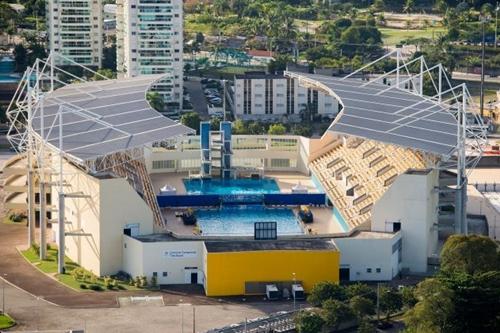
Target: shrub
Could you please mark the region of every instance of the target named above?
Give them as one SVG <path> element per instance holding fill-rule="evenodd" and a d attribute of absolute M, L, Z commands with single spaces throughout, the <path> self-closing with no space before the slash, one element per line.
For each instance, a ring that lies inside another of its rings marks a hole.
<path fill-rule="evenodd" d="M 80 283 L 80 288 L 83 289 L 88 289 L 88 286 L 87 285 L 82 283 L 81 285 Z"/>
<path fill-rule="evenodd" d="M 156 276 L 152 276 L 150 281 L 150 285 L 152 288 L 156 288 L 157 286 L 157 278 Z"/>
<path fill-rule="evenodd" d="M 117 288 L 120 290 L 125 290 L 127 289 L 123 286 L 119 284 L 117 284 Z"/>
<path fill-rule="evenodd" d="M 96 284 L 91 284 L 89 288 L 94 291 L 101 291 L 104 289 L 101 286 Z"/>
<path fill-rule="evenodd" d="M 40 254 L 40 248 L 38 244 L 34 243 L 33 245 L 32 243 L 32 248 L 34 252 L 38 255 Z"/>
<path fill-rule="evenodd" d="M 146 288 L 148 285 L 147 277 L 145 276 L 141 276 L 140 279 L 140 287 L 142 288 Z"/>

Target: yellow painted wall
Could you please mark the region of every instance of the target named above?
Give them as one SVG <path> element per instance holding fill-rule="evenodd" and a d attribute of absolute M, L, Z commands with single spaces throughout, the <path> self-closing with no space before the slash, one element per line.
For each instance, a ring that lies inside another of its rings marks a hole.
<path fill-rule="evenodd" d="M 335 282 L 339 281 L 340 252 L 332 250 L 275 250 L 269 251 L 222 252 L 207 253 L 206 262 L 206 296 L 244 295 L 245 291 L 245 282 L 269 282 L 292 281 L 295 272 L 297 281 L 301 281 L 306 292 L 309 292 L 316 283 L 327 280 Z"/>

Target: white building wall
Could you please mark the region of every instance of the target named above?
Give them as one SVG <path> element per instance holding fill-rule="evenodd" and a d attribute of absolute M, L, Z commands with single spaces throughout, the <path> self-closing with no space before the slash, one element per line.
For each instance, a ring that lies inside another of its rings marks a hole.
<path fill-rule="evenodd" d="M 283 77 L 279 78 L 268 76 L 272 78 L 273 92 L 273 110 L 272 114 L 266 114 L 265 110 L 266 92 L 266 79 L 262 78 L 251 78 L 251 92 L 250 96 L 251 100 L 251 114 L 244 114 L 244 95 L 245 91 L 244 84 L 245 78 L 235 78 L 235 89 L 234 104 L 236 117 L 245 120 L 272 121 L 284 121 L 284 117 L 291 121 L 300 121 L 300 112 L 307 107 L 309 102 L 312 102 L 312 92 L 310 98 L 308 91 L 310 90 L 299 85 L 298 80 L 293 80 L 293 104 L 288 107 L 287 79 Z M 333 96 L 328 96 L 322 92 L 318 92 L 318 114 L 333 118 L 338 112 L 339 105 L 337 100 Z"/>
<path fill-rule="evenodd" d="M 204 245 L 202 241 L 168 241 L 144 242 L 124 235 L 123 240 L 123 267 L 125 271 L 134 277 L 143 275 L 150 279 L 156 272 L 158 284 L 191 284 L 191 273 L 197 273 L 197 284 L 204 284 L 205 279 L 204 276 L 203 260 L 204 254 Z"/>
<path fill-rule="evenodd" d="M 119 73 L 123 76 L 129 77 L 152 74 L 166 74 L 165 78 L 156 85 L 156 89 L 164 98 L 167 103 L 178 103 L 181 110 L 182 108 L 183 64 L 183 0 L 158 1 L 144 0 L 117 0 L 117 65 Z"/>
<path fill-rule="evenodd" d="M 310 139 L 299 136 L 289 136 L 285 135 L 281 136 L 255 135 L 233 135 L 233 163 L 236 167 L 249 165 L 239 165 L 243 162 L 246 161 L 255 163 L 254 167 L 264 165 L 266 171 L 282 171 L 299 172 L 305 174 L 309 174 L 308 161 L 309 145 Z M 160 148 L 146 149 L 145 156 L 147 169 L 151 173 L 159 173 L 183 171 L 199 171 L 201 155 L 199 148 L 186 150 L 182 144 L 178 141 L 176 149 L 168 150 Z M 283 148 L 273 147 L 272 139 L 287 141 L 288 140 L 293 140 L 297 143 L 294 147 L 287 146 L 283 146 Z M 289 167 L 280 167 L 273 163 L 273 159 L 287 159 L 291 162 Z M 246 139 L 252 149 L 244 149 L 235 142 L 240 139 Z M 263 140 L 258 145 L 259 148 L 251 146 L 251 142 L 255 143 L 259 140 Z M 199 137 L 189 136 L 191 140 L 196 141 Z M 164 166 L 170 166 L 160 168 L 154 167 L 157 164 Z M 199 147 L 199 144 L 195 143 L 189 147 Z M 166 161 L 164 162 L 156 163 L 155 161 Z M 182 167 L 188 163 L 189 167 Z"/>
<path fill-rule="evenodd" d="M 103 46 L 103 9 L 102 0 L 60 0 L 56 1 L 47 1 L 46 12 L 48 43 L 49 50 L 54 51 L 82 65 L 100 67 L 102 62 Z M 56 58 L 55 65 L 73 65 L 71 62 Z"/>
<path fill-rule="evenodd" d="M 150 208 L 125 179 L 105 177 L 100 178 L 92 176 L 67 163 L 64 163 L 64 182 L 69 185 L 64 187 L 65 193 L 83 193 L 86 197 L 80 198 L 73 198 L 69 197 L 65 199 L 65 232 L 84 234 L 79 236 L 69 235 L 65 237 L 66 256 L 83 267 L 100 276 L 114 274 L 122 269 L 122 238 L 124 227 L 128 224 L 139 224 L 139 233 L 148 234 L 153 233 L 153 216 Z M 58 209 L 58 191 L 53 187 L 51 201 Z M 53 239 L 59 244 L 57 237 L 59 224 L 53 224 Z M 57 212 L 52 216 L 57 220 Z M 52 162 L 57 163 L 57 157 Z"/>
<path fill-rule="evenodd" d="M 393 253 L 393 245 L 397 243 L 401 238 L 400 233 L 394 234 L 386 234 L 382 237 L 378 236 L 358 238 L 354 237 L 338 238 L 333 240 L 341 252 L 341 268 L 349 268 L 350 281 L 389 281 L 399 273 L 398 250 Z"/>
<path fill-rule="evenodd" d="M 374 205 L 372 213 L 372 231 L 392 231 L 395 223 L 401 223 L 402 244 L 403 248 L 402 254 L 402 268 L 415 273 L 423 273 L 427 271 L 427 261 L 428 257 L 437 255 L 437 215 L 438 195 L 434 188 L 438 183 L 438 174 L 435 170 L 427 172 L 406 173 L 399 176 L 378 202 Z"/>

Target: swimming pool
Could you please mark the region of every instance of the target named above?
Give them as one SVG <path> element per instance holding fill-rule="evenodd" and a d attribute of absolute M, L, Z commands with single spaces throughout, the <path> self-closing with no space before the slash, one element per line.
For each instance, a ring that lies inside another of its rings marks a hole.
<path fill-rule="evenodd" d="M 247 206 L 224 206 L 219 209 L 205 209 L 195 211 L 198 225 L 202 231 L 202 235 L 254 236 L 254 222 L 277 222 L 277 235 L 300 235 L 304 233 L 292 210 L 287 208 L 269 208 L 259 205 L 249 205 Z"/>
<path fill-rule="evenodd" d="M 276 193 L 280 193 L 280 189 L 275 180 L 268 178 L 261 179 L 210 179 L 206 180 L 196 179 L 183 179 L 184 185 L 188 194 L 217 194 L 221 195 L 230 194 L 255 194 Z"/>

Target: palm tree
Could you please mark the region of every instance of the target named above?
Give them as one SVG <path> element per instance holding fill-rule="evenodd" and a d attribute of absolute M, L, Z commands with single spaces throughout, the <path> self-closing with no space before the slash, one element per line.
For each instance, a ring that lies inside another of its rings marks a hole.
<path fill-rule="evenodd" d="M 406 0 L 403 9 L 404 13 L 405 12 L 409 15 L 411 14 L 409 13 L 413 10 L 414 4 L 414 0 Z"/>

